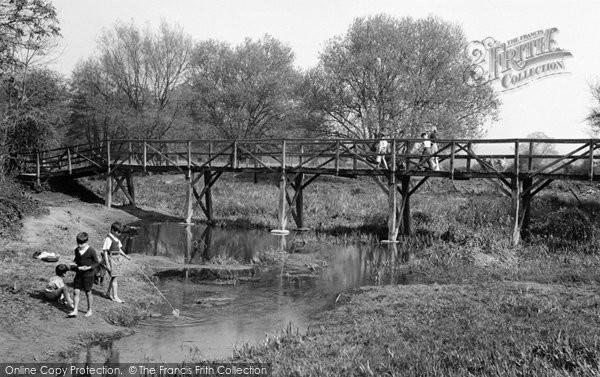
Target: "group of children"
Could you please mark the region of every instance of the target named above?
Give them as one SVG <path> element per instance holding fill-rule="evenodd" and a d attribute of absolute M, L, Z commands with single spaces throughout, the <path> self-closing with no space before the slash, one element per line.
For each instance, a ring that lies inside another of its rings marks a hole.
<path fill-rule="evenodd" d="M 106 297 L 118 303 L 123 303 L 118 294 L 117 277 L 121 274 L 122 264 L 121 257 L 131 259 L 122 251 L 122 244 L 118 237 L 122 231 L 122 223 L 116 222 L 111 225 L 110 231 L 105 239 L 102 248 L 102 262 L 98 256 L 96 250 L 88 244 L 89 237 L 85 231 L 76 235 L 77 247 L 74 251 L 74 261 L 70 267 L 64 264 L 59 264 L 55 270 L 56 276 L 51 278 L 44 292 L 47 299 L 54 300 L 63 300 L 72 310 L 67 316 L 75 318 L 78 314 L 81 290 L 85 292 L 88 305 L 88 309 L 84 316 L 88 317 L 92 315 L 92 307 L 93 303 L 92 288 L 94 284 L 96 275 L 100 270 L 102 276 L 107 271 L 110 276 Z M 68 271 L 75 271 L 75 276 L 73 281 L 74 297 L 72 301 L 63 279 Z"/>
<path fill-rule="evenodd" d="M 424 132 L 420 135 L 423 140 L 421 143 L 417 144 L 417 150 L 422 156 L 418 166 L 419 168 L 425 165 L 430 169 L 440 171 L 439 158 L 430 156 L 438 152 L 437 139 L 437 129 L 434 128 L 431 132 Z M 377 167 L 383 164 L 384 168 L 388 170 L 388 165 L 385 156 L 389 153 L 390 146 L 388 141 L 384 139 L 384 133 L 376 133 L 375 137 L 378 141 L 375 147 L 377 156 L 376 157 Z"/>

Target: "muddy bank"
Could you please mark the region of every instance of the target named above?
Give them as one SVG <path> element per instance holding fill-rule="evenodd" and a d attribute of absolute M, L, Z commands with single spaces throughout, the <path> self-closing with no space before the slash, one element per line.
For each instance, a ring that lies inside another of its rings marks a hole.
<path fill-rule="evenodd" d="M 80 317 L 73 319 L 67 318 L 68 309 L 64 306 L 43 300 L 40 293 L 48 279 L 54 275 L 55 266 L 59 263 L 69 263 L 72 259 L 76 233 L 84 231 L 89 233 L 91 246 L 99 249 L 111 223 L 115 221 L 130 223 L 140 219 L 117 209 L 109 209 L 99 204 L 85 203 L 65 195 L 53 192 L 43 192 L 32 196 L 48 208 L 48 213 L 24 218 L 20 235 L 15 240 L 4 240 L 0 248 L 0 339 L 4 340 L 0 345 L 0 362 L 54 361 L 63 359 L 79 347 L 94 341 L 118 337 L 131 333 L 129 328 L 136 320 L 149 314 L 160 300 L 133 264 L 128 265 L 119 281 L 119 294 L 126 304 L 115 303 L 103 297 L 107 287 L 107 281 L 102 285 L 94 285 L 94 315 L 89 318 Z M 47 263 L 31 257 L 37 251 L 56 252 L 62 257 L 58 263 Z M 74 273 L 69 273 L 65 279 L 67 286 L 71 286 Z M 143 256 L 133 255 L 134 263 L 143 264 Z M 87 303 L 83 297 L 79 310 L 86 311 Z"/>

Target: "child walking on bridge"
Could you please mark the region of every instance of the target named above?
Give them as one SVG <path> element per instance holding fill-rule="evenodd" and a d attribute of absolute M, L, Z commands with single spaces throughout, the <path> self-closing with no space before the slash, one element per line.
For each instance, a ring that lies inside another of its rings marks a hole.
<path fill-rule="evenodd" d="M 108 289 L 105 296 L 118 303 L 123 303 L 123 300 L 120 299 L 118 295 L 118 288 L 117 277 L 121 275 L 122 271 L 122 263 L 121 256 L 129 260 L 131 259 L 122 251 L 122 243 L 118 237 L 122 231 L 122 224 L 119 222 L 114 222 L 111 226 L 110 232 L 105 239 L 102 247 L 103 253 L 102 253 L 105 265 L 110 274 L 110 280 Z"/>

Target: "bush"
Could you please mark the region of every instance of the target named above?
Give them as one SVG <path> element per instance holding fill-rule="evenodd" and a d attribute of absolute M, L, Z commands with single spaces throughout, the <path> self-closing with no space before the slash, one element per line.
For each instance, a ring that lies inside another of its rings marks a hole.
<path fill-rule="evenodd" d="M 559 250 L 577 247 L 580 251 L 585 244 L 593 244 L 595 240 L 595 225 L 587 213 L 578 208 L 572 207 L 562 207 L 546 216 L 538 218 L 530 226 L 531 241 L 536 242 L 542 242 L 546 243 L 550 250 Z M 584 246 L 583 250 L 589 249 Z"/>
<path fill-rule="evenodd" d="M 0 237 L 12 236 L 20 226 L 20 221 L 24 216 L 37 214 L 41 212 L 42 208 L 38 201 L 34 200 L 24 187 L 6 178 L 2 177 L 0 180 L 0 191 L 2 194 L 0 197 Z"/>

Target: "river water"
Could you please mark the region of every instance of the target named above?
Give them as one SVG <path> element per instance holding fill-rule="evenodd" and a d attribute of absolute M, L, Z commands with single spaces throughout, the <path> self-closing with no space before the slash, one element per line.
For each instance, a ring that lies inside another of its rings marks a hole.
<path fill-rule="evenodd" d="M 210 261 L 247 264 L 265 260 L 265 252 L 287 251 L 266 268 L 260 268 L 252 278 L 231 281 L 199 280 L 185 275 L 159 279 L 157 285 L 174 307 L 180 309 L 180 318 L 171 315 L 171 308 L 165 303 L 155 309 L 162 315 L 144 320 L 136 327 L 134 335 L 106 343 L 90 346 L 75 357 L 77 362 L 180 362 L 204 359 L 220 359 L 230 357 L 234 348 L 245 343 L 254 345 L 264 341 L 267 333 L 272 334 L 289 325 L 304 333 L 314 315 L 333 306 L 338 294 L 363 285 L 386 284 L 407 284 L 408 278 L 395 272 L 395 268 L 402 262 L 395 246 L 362 245 L 356 244 L 333 245 L 304 242 L 305 233 L 292 233 L 286 236 L 275 236 L 266 231 L 214 228 L 203 225 L 187 226 L 175 223 L 145 224 L 139 228 L 136 235 L 126 240 L 126 252 L 168 257 L 179 263 L 201 264 Z M 307 257 L 304 264 L 302 256 L 315 254 L 319 256 L 319 262 Z"/>

